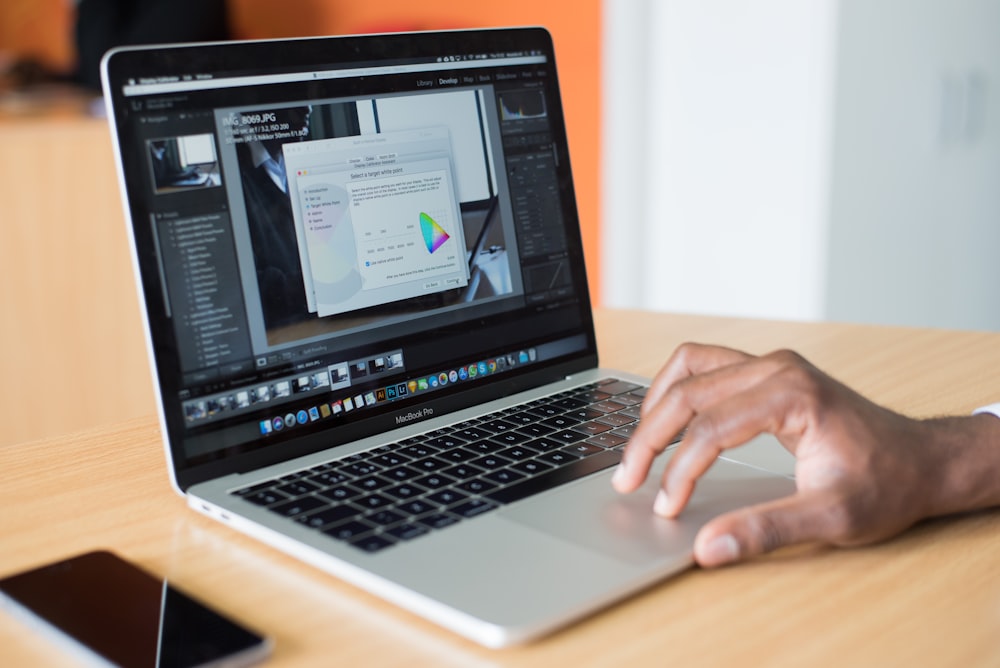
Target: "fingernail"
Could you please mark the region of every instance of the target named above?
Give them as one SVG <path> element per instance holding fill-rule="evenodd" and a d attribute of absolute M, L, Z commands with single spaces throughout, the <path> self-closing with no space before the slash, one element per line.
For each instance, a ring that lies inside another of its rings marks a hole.
<path fill-rule="evenodd" d="M 619 464 L 616 468 L 611 480 L 612 486 L 616 489 L 620 489 L 624 484 L 626 475 L 626 471 L 623 464 Z"/>
<path fill-rule="evenodd" d="M 653 507 L 653 512 L 658 515 L 664 517 L 670 517 L 670 501 L 668 496 L 664 490 L 659 490 L 655 499 Z"/>
<path fill-rule="evenodd" d="M 734 536 L 730 534 L 723 534 L 711 540 L 705 547 L 702 561 L 712 565 L 717 565 L 734 561 L 738 559 L 740 554 L 740 547 L 738 542 Z"/>

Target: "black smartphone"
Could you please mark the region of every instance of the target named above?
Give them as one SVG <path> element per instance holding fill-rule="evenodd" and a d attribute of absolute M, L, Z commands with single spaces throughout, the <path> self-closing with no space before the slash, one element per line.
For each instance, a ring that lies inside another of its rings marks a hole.
<path fill-rule="evenodd" d="M 40 622 L 42 631 L 57 631 L 56 638 L 88 659 L 128 668 L 137 667 L 186 668 L 196 666 L 243 666 L 265 659 L 271 651 L 269 640 L 213 611 L 162 580 L 107 551 L 94 551 L 0 579 L 0 603 L 29 622 Z"/>

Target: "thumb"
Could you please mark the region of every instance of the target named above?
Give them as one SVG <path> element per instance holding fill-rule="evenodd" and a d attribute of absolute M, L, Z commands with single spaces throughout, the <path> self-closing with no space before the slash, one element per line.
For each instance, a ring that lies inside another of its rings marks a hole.
<path fill-rule="evenodd" d="M 822 539 L 835 528 L 826 525 L 831 519 L 831 510 L 834 500 L 825 494 L 804 494 L 800 492 L 783 498 L 731 512 L 713 519 L 700 530 L 695 540 L 694 555 L 698 564 L 703 567 L 715 567 L 769 552 L 788 545 Z"/>

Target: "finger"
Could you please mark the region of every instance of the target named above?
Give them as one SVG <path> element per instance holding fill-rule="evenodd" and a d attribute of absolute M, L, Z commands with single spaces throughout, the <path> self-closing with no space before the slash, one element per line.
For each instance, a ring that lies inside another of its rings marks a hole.
<path fill-rule="evenodd" d="M 682 379 L 701 374 L 723 367 L 753 359 L 748 354 L 728 348 L 691 343 L 685 343 L 677 348 L 651 383 L 641 408 L 643 416 L 654 408 L 673 385 Z"/>
<path fill-rule="evenodd" d="M 684 440 L 665 468 L 662 477 L 662 490 L 654 504 L 654 512 L 668 518 L 676 517 L 687 504 L 694 489 L 697 479 L 704 475 L 723 451 L 740 446 L 762 433 L 771 433 L 779 436 L 783 443 L 789 443 L 793 452 L 807 422 L 798 415 L 796 392 L 790 391 L 786 380 L 773 373 L 754 386 L 698 412 L 689 424 Z"/>
<path fill-rule="evenodd" d="M 675 383 L 657 404 L 654 410 L 644 417 L 624 450 L 622 462 L 612 481 L 616 490 L 625 493 L 635 490 L 646 477 L 656 456 L 663 452 L 685 425 L 690 429 L 675 459 L 700 440 L 692 437 L 690 427 L 702 423 L 712 424 L 710 412 L 708 420 L 698 416 L 716 406 L 726 406 L 723 410 L 715 412 L 720 416 L 736 415 L 749 404 L 726 404 L 733 398 L 768 379 L 782 367 L 781 363 L 773 358 L 754 358 L 736 353 L 742 361 L 701 373 Z M 679 496 L 675 505 L 678 513 L 690 494 L 696 474 L 688 482 L 678 478 Z M 718 454 L 718 450 L 700 453 L 706 469 Z M 667 512 L 662 499 L 657 506 L 657 512 Z M 701 439 L 712 439 L 711 429 Z M 760 433 L 748 431 L 747 440 Z M 727 444 L 730 448 L 744 441 Z M 761 401 L 755 396 L 747 402 Z"/>
<path fill-rule="evenodd" d="M 805 493 L 799 492 L 790 496 L 728 513 L 713 519 L 700 530 L 695 540 L 694 558 L 701 567 L 714 567 L 770 552 L 779 548 L 805 542 L 816 541 L 831 542 L 836 536 L 836 514 L 837 500 L 829 493 Z"/>

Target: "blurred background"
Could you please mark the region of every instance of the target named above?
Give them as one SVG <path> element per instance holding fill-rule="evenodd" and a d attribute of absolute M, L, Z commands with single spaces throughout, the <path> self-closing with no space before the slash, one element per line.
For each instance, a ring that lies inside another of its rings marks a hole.
<path fill-rule="evenodd" d="M 496 5 L 437 0 L 362 3 L 333 0 L 220 0 L 214 15 L 206 2 L 187 0 L 199 21 L 177 21 L 190 39 L 249 38 L 511 25 L 545 25 L 554 36 L 591 285 L 596 305 L 778 319 L 852 321 L 904 325 L 1000 330 L 1000 133 L 1000 0 L 562 0 L 510 0 Z M 152 395 L 106 121 L 96 115 L 93 62 L 109 40 L 139 41 L 169 24 L 121 25 L 140 3 L 106 0 L 4 0 L 0 7 L 0 383 L 0 446 L 152 413 Z M 88 18 L 103 12 L 117 24 L 112 35 Z M 173 20 L 185 15 L 174 1 Z"/>

